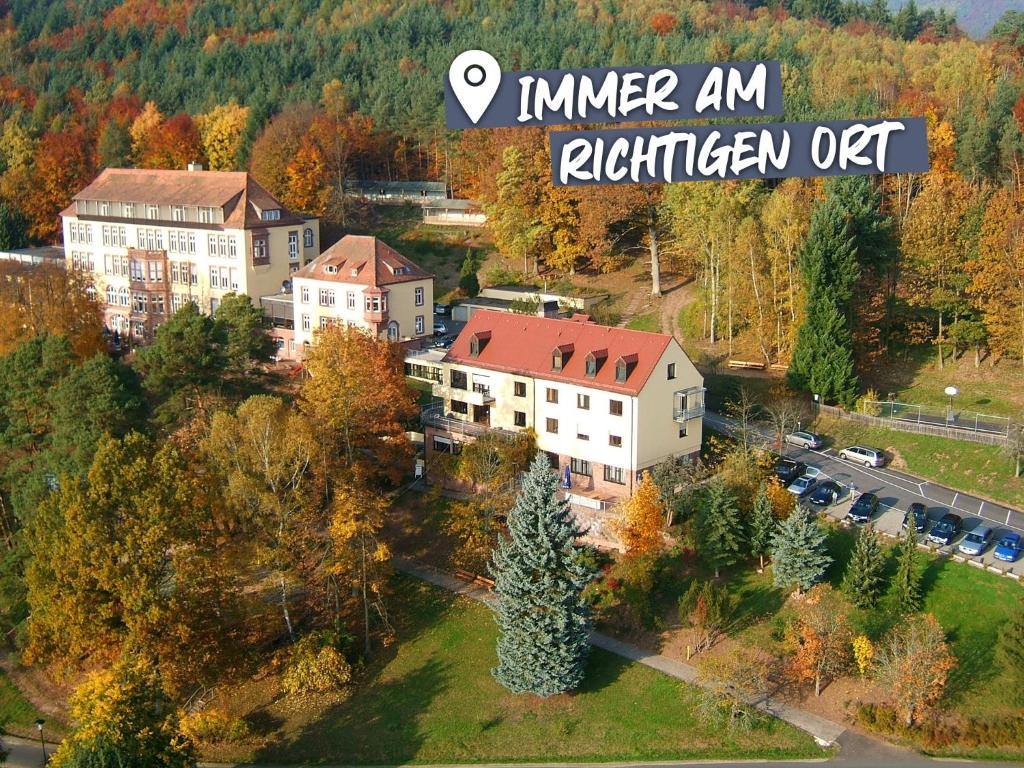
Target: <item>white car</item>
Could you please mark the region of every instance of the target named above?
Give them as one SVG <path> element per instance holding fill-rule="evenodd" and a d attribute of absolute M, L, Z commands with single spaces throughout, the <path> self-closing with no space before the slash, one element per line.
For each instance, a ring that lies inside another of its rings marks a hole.
<path fill-rule="evenodd" d="M 880 467 L 884 466 L 886 460 L 884 452 L 879 449 L 863 447 L 864 446 L 851 446 L 841 450 L 838 455 L 840 459 L 860 463 L 867 467 Z"/>
<path fill-rule="evenodd" d="M 784 441 L 788 444 L 808 449 L 816 450 L 822 447 L 823 443 L 821 437 L 813 433 L 805 431 L 795 431 L 784 436 Z"/>
<path fill-rule="evenodd" d="M 795 495 L 799 498 L 802 498 L 810 493 L 814 489 L 817 484 L 817 479 L 809 474 L 805 474 L 795 480 L 788 486 L 787 490 Z"/>

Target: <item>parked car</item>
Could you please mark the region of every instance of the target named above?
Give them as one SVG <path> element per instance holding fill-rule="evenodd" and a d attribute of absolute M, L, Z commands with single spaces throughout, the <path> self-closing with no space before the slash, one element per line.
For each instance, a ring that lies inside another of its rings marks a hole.
<path fill-rule="evenodd" d="M 448 315 L 450 311 L 449 305 L 439 303 L 435 303 L 434 308 L 434 315 Z"/>
<path fill-rule="evenodd" d="M 433 348 L 444 349 L 450 349 L 456 338 L 456 336 L 452 334 L 448 334 L 442 336 L 436 337 L 431 345 Z"/>
<path fill-rule="evenodd" d="M 928 519 L 928 513 L 927 508 L 923 503 L 917 502 L 913 502 L 910 506 L 904 516 L 901 528 L 905 529 L 913 522 L 914 528 L 917 533 L 923 533 L 927 527 Z"/>
<path fill-rule="evenodd" d="M 1024 550 L 1021 535 L 1015 532 L 1005 533 L 998 543 L 993 553 L 994 557 L 999 560 L 1012 563 L 1016 561 L 1021 555 Z"/>
<path fill-rule="evenodd" d="M 932 527 L 927 536 L 928 541 L 945 546 L 951 544 L 955 537 L 959 534 L 962 529 L 962 517 L 951 513 L 947 513 Z"/>
<path fill-rule="evenodd" d="M 803 498 L 813 490 L 817 483 L 817 478 L 805 474 L 799 477 L 788 486 L 787 490 L 795 495 L 799 498 Z"/>
<path fill-rule="evenodd" d="M 796 431 L 784 436 L 784 441 L 788 444 L 808 449 L 820 449 L 823 445 L 823 441 L 821 437 L 813 433 L 805 431 Z"/>
<path fill-rule="evenodd" d="M 838 455 L 840 459 L 860 463 L 867 467 L 879 467 L 884 466 L 886 460 L 884 452 L 879 449 L 871 448 L 860 446 L 851 446 L 841 450 Z"/>
<path fill-rule="evenodd" d="M 979 556 L 985 551 L 991 542 L 993 533 L 992 529 L 986 526 L 980 526 L 972 531 L 968 532 L 960 543 L 957 548 L 962 554 L 970 556 Z"/>
<path fill-rule="evenodd" d="M 869 522 L 877 510 L 879 502 L 877 495 L 873 493 L 867 492 L 859 495 L 852 505 L 845 518 L 852 522 L 857 523 L 865 523 Z"/>
<path fill-rule="evenodd" d="M 435 320 L 433 325 L 434 329 L 434 335 L 439 336 L 444 335 L 448 333 L 448 327 L 446 323 L 442 321 Z"/>
<path fill-rule="evenodd" d="M 810 503 L 820 506 L 829 506 L 837 502 L 839 498 L 843 495 L 843 489 L 837 482 L 830 480 L 817 484 L 810 496 Z"/>
<path fill-rule="evenodd" d="M 804 474 L 807 468 L 803 462 L 785 458 L 781 458 L 774 468 L 774 473 L 779 479 L 782 484 L 788 485 L 796 479 Z"/>

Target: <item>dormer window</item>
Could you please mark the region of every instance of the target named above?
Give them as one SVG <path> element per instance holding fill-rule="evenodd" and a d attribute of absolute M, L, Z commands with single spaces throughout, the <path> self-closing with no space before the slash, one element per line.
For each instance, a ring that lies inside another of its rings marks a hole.
<path fill-rule="evenodd" d="M 353 277 L 357 277 L 359 273 L 359 269 L 357 267 L 353 267 L 350 272 L 351 276 Z"/>
<path fill-rule="evenodd" d="M 482 331 L 473 334 L 470 339 L 470 356 L 474 358 L 479 357 L 480 353 L 486 346 L 491 336 L 490 331 Z"/>
<path fill-rule="evenodd" d="M 333 275 L 337 273 L 337 266 L 329 264 L 325 266 L 325 273 Z"/>
<path fill-rule="evenodd" d="M 281 214 L 280 209 L 269 209 L 261 211 L 261 220 L 266 221 L 273 221 L 280 220 Z"/>
<path fill-rule="evenodd" d="M 110 216 L 110 205 L 109 201 L 101 201 L 99 205 L 99 212 L 101 216 Z"/>
<path fill-rule="evenodd" d="M 585 375 L 589 378 L 594 378 L 607 358 L 607 350 L 603 349 L 590 352 L 587 356 L 585 362 Z"/>
<path fill-rule="evenodd" d="M 552 357 L 552 371 L 561 371 L 569 361 L 573 351 L 573 344 L 565 344 L 557 347 L 553 350 Z"/>
<path fill-rule="evenodd" d="M 637 354 L 631 354 L 619 358 L 616 362 L 616 366 L 615 377 L 616 383 L 625 383 L 637 363 Z"/>

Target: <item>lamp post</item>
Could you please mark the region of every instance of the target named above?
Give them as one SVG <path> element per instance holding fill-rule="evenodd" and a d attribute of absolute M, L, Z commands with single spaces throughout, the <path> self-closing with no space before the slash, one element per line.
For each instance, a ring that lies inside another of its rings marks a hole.
<path fill-rule="evenodd" d="M 43 733 L 43 726 L 45 722 L 43 719 L 36 719 L 35 724 L 39 733 L 40 740 L 43 758 L 43 763 L 44 767 L 48 761 Z"/>
<path fill-rule="evenodd" d="M 944 392 L 949 398 L 949 402 L 947 414 L 947 425 L 953 421 L 953 398 L 960 393 L 957 387 L 950 385 L 945 388 Z"/>

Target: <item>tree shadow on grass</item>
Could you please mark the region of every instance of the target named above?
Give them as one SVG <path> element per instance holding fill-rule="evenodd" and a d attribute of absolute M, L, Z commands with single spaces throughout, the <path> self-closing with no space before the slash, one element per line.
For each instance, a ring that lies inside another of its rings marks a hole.
<path fill-rule="evenodd" d="M 330 706 L 317 718 L 304 726 L 298 733 L 269 743 L 256 753 L 256 762 L 299 762 L 312 765 L 327 763 L 394 765 L 406 763 L 416 758 L 425 740 L 419 721 L 421 715 L 429 710 L 433 701 L 450 683 L 447 663 L 431 657 L 418 668 L 400 677 L 371 683 L 358 689 L 350 699 Z"/>
<path fill-rule="evenodd" d="M 617 682 L 619 678 L 633 662 L 615 654 L 595 647 L 590 650 L 583 682 L 576 694 L 596 693 Z"/>

